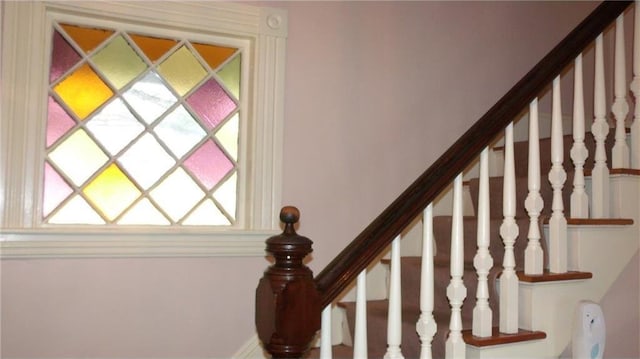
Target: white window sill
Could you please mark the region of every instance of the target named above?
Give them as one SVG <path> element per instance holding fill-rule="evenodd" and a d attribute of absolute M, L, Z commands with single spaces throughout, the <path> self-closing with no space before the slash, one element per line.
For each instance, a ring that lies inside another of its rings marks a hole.
<path fill-rule="evenodd" d="M 0 259 L 31 258 L 87 258 L 110 257 L 246 257 L 265 255 L 265 240 L 281 232 L 275 230 L 215 232 L 197 229 L 175 231 L 123 230 L 114 231 L 70 230 L 66 231 L 45 229 L 41 230 L 3 230 L 0 234 Z"/>

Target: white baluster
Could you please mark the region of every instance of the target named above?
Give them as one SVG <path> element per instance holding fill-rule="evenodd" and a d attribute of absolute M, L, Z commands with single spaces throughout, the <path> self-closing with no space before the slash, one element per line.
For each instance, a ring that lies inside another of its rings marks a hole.
<path fill-rule="evenodd" d="M 493 259 L 489 251 L 490 237 L 489 174 L 489 164 L 488 153 L 489 149 L 485 148 L 481 153 L 480 158 L 480 167 L 477 234 L 477 252 L 474 258 L 474 266 L 477 272 L 478 278 L 478 283 L 476 295 L 477 300 L 473 312 L 472 335 L 479 337 L 488 337 L 492 335 L 492 311 L 489 305 L 489 299 L 488 276 L 490 270 L 493 266 Z"/>
<path fill-rule="evenodd" d="M 322 312 L 321 321 L 321 332 L 320 355 L 320 359 L 332 359 L 332 325 L 331 314 L 332 306 L 328 305 Z"/>
<path fill-rule="evenodd" d="M 563 146 L 564 144 L 563 137 L 560 86 L 560 78 L 558 75 L 553 82 L 552 124 L 551 131 L 551 158 L 552 166 L 548 176 L 550 182 L 553 189 L 552 210 L 552 214 L 549 223 L 549 271 L 555 273 L 565 273 L 567 270 L 567 224 L 564 214 L 564 207 L 562 195 L 562 191 L 563 185 L 566 180 L 566 173 L 563 167 Z"/>
<path fill-rule="evenodd" d="M 401 309 L 402 311 L 401 288 L 401 281 L 400 242 L 401 238 L 398 235 L 393 241 L 391 247 L 391 263 L 390 276 L 389 305 L 387 335 L 387 350 L 384 356 L 385 359 L 400 359 L 404 358 L 401 352 L 402 331 L 401 330 L 402 322 Z"/>
<path fill-rule="evenodd" d="M 530 218 L 528 234 L 528 242 L 525 251 L 525 274 L 532 275 L 539 275 L 543 273 L 543 251 L 540 243 L 541 235 L 539 227 L 539 217 L 544 204 L 540 191 L 541 182 L 540 163 L 539 134 L 539 124 L 538 99 L 536 98 L 530 103 L 529 118 L 529 137 L 528 170 L 528 194 L 525 200 L 525 207 Z"/>
<path fill-rule="evenodd" d="M 570 154 L 575 167 L 573 185 L 573 190 L 570 198 L 571 204 L 571 218 L 589 218 L 589 211 L 588 196 L 585 190 L 584 164 L 588 156 L 588 150 L 584 144 L 585 134 L 584 93 L 583 84 L 582 53 L 575 59 L 574 74 L 574 98 L 573 121 L 573 144 Z"/>
<path fill-rule="evenodd" d="M 596 144 L 594 169 L 592 171 L 592 208 L 591 212 L 593 218 L 608 218 L 610 213 L 609 194 L 609 170 L 607 166 L 607 159 L 605 149 L 605 140 L 609 131 L 609 126 L 606 119 L 606 102 L 604 74 L 603 35 L 600 33 L 595 42 L 595 67 L 594 90 L 594 121 L 591 128 Z"/>
<path fill-rule="evenodd" d="M 367 302 L 366 293 L 366 270 L 364 270 L 357 276 L 356 299 L 356 313 L 354 333 L 354 359 L 368 359 L 367 338 L 367 309 L 366 300 Z"/>
<path fill-rule="evenodd" d="M 418 321 L 416 325 L 416 330 L 419 335 L 421 343 L 420 359 L 432 359 L 431 343 L 437 330 L 437 325 L 433 316 L 434 302 L 434 267 L 433 258 L 434 254 L 433 245 L 434 240 L 433 231 L 433 205 L 429 204 L 423 212 L 423 240 L 421 270 L 420 299 L 420 307 L 421 313 Z"/>
<path fill-rule="evenodd" d="M 615 51 L 614 74 L 614 94 L 615 98 L 611 109 L 616 119 L 615 142 L 612 151 L 612 168 L 629 168 L 630 163 L 629 154 L 629 148 L 626 142 L 626 127 L 625 123 L 629 108 L 626 98 L 626 74 L 624 32 L 623 14 L 616 19 L 615 34 Z"/>
<path fill-rule="evenodd" d="M 463 225 L 462 175 L 463 174 L 459 174 L 454 181 L 452 233 L 451 238 L 451 249 L 450 268 L 451 278 L 450 283 L 447 288 L 447 294 L 451 307 L 451 315 L 449 327 L 450 332 L 445 344 L 445 358 L 465 358 L 465 344 L 463 340 L 461 331 L 462 327 L 461 308 L 464 300 L 467 294 L 467 290 L 463 282 L 464 258 Z"/>
<path fill-rule="evenodd" d="M 503 193 L 503 214 L 504 218 L 500 228 L 500 234 L 504 242 L 505 250 L 503 264 L 503 271 L 500 277 L 500 319 L 499 328 L 500 332 L 510 334 L 517 333 L 518 329 L 518 278 L 515 272 L 514 244 L 519 233 L 519 229 L 515 220 L 516 208 L 515 170 L 514 157 L 513 130 L 513 122 L 505 128 L 504 178 Z"/>
<path fill-rule="evenodd" d="M 640 4 L 636 1 L 634 16 L 634 29 L 633 52 L 633 73 L 634 77 L 630 87 L 635 99 L 634 116 L 634 120 L 631 126 L 631 168 L 640 169 Z"/>

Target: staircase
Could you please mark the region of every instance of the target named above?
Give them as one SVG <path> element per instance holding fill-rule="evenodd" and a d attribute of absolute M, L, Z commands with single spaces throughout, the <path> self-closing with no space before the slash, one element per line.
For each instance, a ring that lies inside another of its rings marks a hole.
<path fill-rule="evenodd" d="M 446 289 L 450 279 L 450 257 L 452 216 L 441 215 L 433 217 L 433 230 L 437 252 L 434 258 L 434 317 L 437 324 L 437 331 L 432 344 L 432 358 L 445 358 L 445 341 L 451 315 Z M 420 340 L 415 328 L 420 315 L 420 276 L 422 259 L 409 244 L 404 248 L 401 262 L 402 314 L 402 353 L 405 358 L 420 358 Z M 465 330 L 471 330 L 474 304 L 478 283 L 473 261 L 477 249 L 478 199 L 480 183 L 479 178 L 475 177 L 464 182 L 469 195 L 466 199 L 473 210 L 473 216 L 464 216 L 464 284 L 467 289 L 467 296 L 462 309 L 462 323 Z M 489 179 L 490 195 L 490 252 L 495 264 L 489 275 L 490 305 L 493 315 L 492 326 L 498 327 L 498 305 L 497 278 L 502 268 L 504 248 L 499 232 L 502 221 L 502 192 L 504 177 L 496 176 Z M 528 141 L 514 142 L 516 185 L 516 222 L 520 230 L 514 250 L 517 271 L 524 271 L 524 254 L 527 243 L 527 232 L 530 220 L 524 205 L 527 195 Z M 382 358 L 387 350 L 387 323 L 389 303 L 388 298 L 367 301 L 368 354 L 370 358 Z M 352 341 L 355 326 L 356 306 L 355 301 L 342 301 L 337 304 L 337 310 L 333 317 L 346 321 L 333 327 L 349 330 L 340 341 L 344 342 L 333 347 L 333 358 L 353 358 Z M 631 220 L 611 219 L 608 225 L 602 225 L 607 222 L 591 223 L 586 222 L 575 224 L 575 232 L 597 233 L 600 237 L 604 232 L 607 237 L 634 224 Z M 554 281 L 556 286 L 565 288 L 570 291 L 578 283 L 591 279 L 593 273 L 572 271 L 568 279 L 538 277 L 537 285 Z M 574 171 L 573 165 L 568 161 L 563 164 L 567 175 L 567 186 L 562 190 L 564 203 L 570 204 Z M 553 191 L 548 181 L 543 181 L 540 191 L 545 205 L 552 203 Z M 540 152 L 543 160 L 551 157 L 550 138 L 540 139 Z M 384 278 L 377 276 L 385 290 L 389 279 L 389 259 L 382 259 Z M 569 158 L 573 139 L 571 135 L 565 135 L 563 139 L 564 157 Z M 590 154 L 595 153 L 595 143 L 592 136 L 587 136 L 585 143 Z M 607 158 L 611 158 L 611 150 L 615 141 L 611 134 L 606 141 Z M 550 173 L 551 161 L 542 161 L 541 173 Z M 541 215 L 542 223 L 551 216 L 550 206 L 546 206 Z M 320 358 L 320 352 L 317 348 L 310 351 L 306 358 Z M 503 147 L 494 147 L 494 156 L 502 158 Z M 593 168 L 593 156 L 584 164 L 587 171 Z M 625 239 L 632 249 L 635 241 L 632 232 L 630 237 Z M 569 312 L 561 319 L 570 322 L 574 312 Z M 372 289 L 368 297 L 375 297 L 381 288 Z M 548 226 L 540 224 L 540 233 L 548 232 Z M 542 240 L 543 253 L 547 253 L 546 240 Z M 522 275 L 523 283 L 535 280 Z M 601 296 L 595 294 L 588 299 L 599 300 Z M 640 186 L 640 177 L 636 176 L 636 184 Z M 545 255 L 544 267 L 549 266 Z M 569 206 L 564 212 L 572 213 Z M 475 339 L 480 346 L 485 344 Z M 640 195 L 639 187 L 636 196 Z M 636 212 L 635 219 L 640 217 Z M 600 226 L 594 228 L 594 223 Z M 617 257 L 610 259 L 617 261 Z"/>
<path fill-rule="evenodd" d="M 625 99 L 629 89 L 640 99 L 640 6 L 635 5 L 634 70 L 632 83 L 625 75 L 624 11 L 631 2 L 604 2 L 528 73 L 316 276 L 302 262 L 311 249 L 311 241 L 297 234 L 294 228 L 300 215 L 295 207 L 284 207 L 280 215 L 285 231 L 267 240 L 267 250 L 276 261 L 267 269 L 256 290 L 256 328 L 266 351 L 278 358 L 373 358 L 557 358 L 570 345 L 574 310 L 580 300 L 599 301 L 640 247 L 640 108 Z M 593 119 L 586 119 L 582 62 L 583 52 L 594 44 Z M 610 107 L 606 105 L 603 32 L 615 31 L 613 78 L 614 99 Z M 568 66 L 574 71 L 573 110 L 569 112 L 572 135 L 563 135 L 563 116 L 560 84 Z M 551 99 L 549 134 L 540 139 L 539 97 L 549 90 Z M 514 123 L 525 111 L 526 117 L 518 123 L 528 130 L 528 137 L 514 139 Z M 306 352 L 320 328 L 319 348 Z M 629 107 L 634 108 L 633 121 L 626 121 Z M 421 232 L 416 243 L 412 232 Z"/>

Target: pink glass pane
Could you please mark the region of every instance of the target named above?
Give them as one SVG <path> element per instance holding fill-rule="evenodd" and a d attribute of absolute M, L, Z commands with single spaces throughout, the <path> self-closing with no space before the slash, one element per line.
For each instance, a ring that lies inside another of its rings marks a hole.
<path fill-rule="evenodd" d="M 64 134 L 75 125 L 75 122 L 61 106 L 56 102 L 54 98 L 50 96 L 48 106 L 48 118 L 47 125 L 46 144 L 47 148 L 57 141 Z"/>
<path fill-rule="evenodd" d="M 185 167 L 204 185 L 209 189 L 213 188 L 234 166 L 233 164 L 213 141 L 209 140 L 197 149 L 184 163 Z"/>
<path fill-rule="evenodd" d="M 66 198 L 73 192 L 72 188 L 68 185 L 52 166 L 45 162 L 43 207 L 43 216 L 46 217 Z"/>
<path fill-rule="evenodd" d="M 231 113 L 237 108 L 236 104 L 216 81 L 212 78 L 206 82 L 191 95 L 187 100 L 187 102 L 201 119 L 206 127 L 212 130 Z"/>
<path fill-rule="evenodd" d="M 60 35 L 58 31 L 55 31 L 53 41 L 53 45 L 50 75 L 50 82 L 52 83 L 55 81 L 67 71 L 81 59 L 80 55 L 74 50 L 64 38 Z"/>

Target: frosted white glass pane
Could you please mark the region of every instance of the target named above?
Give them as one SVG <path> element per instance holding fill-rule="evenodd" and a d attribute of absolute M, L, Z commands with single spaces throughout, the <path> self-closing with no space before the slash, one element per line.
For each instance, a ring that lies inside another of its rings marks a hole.
<path fill-rule="evenodd" d="M 98 113 L 87 123 L 87 127 L 96 138 L 107 150 L 111 155 L 115 155 L 140 133 L 144 130 L 144 126 L 137 120 L 125 105 L 123 101 L 118 98 L 110 103 Z"/>
<path fill-rule="evenodd" d="M 151 196 L 174 221 L 179 221 L 187 212 L 193 208 L 196 204 L 205 195 L 202 191 L 183 169 L 179 168 L 166 178 L 160 185 L 150 192 Z"/>
<path fill-rule="evenodd" d="M 225 181 L 215 192 L 213 196 L 223 207 L 225 211 L 235 219 L 236 203 L 237 174 L 233 174 L 230 178 Z"/>
<path fill-rule="evenodd" d="M 122 155 L 119 161 L 125 169 L 139 185 L 146 189 L 150 187 L 173 166 L 175 162 L 173 158 L 161 147 L 153 136 L 149 134 L 145 134 L 130 148 Z"/>
<path fill-rule="evenodd" d="M 238 151 L 238 147 L 239 123 L 238 114 L 235 114 L 228 122 L 224 124 L 219 131 L 215 135 L 217 139 L 234 161 L 237 161 Z"/>
<path fill-rule="evenodd" d="M 56 224 L 105 224 L 104 221 L 82 197 L 76 195 L 68 202 L 53 216 L 48 221 L 49 223 Z"/>
<path fill-rule="evenodd" d="M 171 113 L 165 117 L 165 119 L 154 128 L 154 132 L 162 139 L 173 153 L 175 155 L 180 158 L 195 146 L 206 134 L 202 128 L 191 115 L 183 106 L 179 106 Z"/>
<path fill-rule="evenodd" d="M 169 225 L 170 223 L 165 216 L 158 211 L 149 200 L 145 198 L 139 202 L 128 211 L 118 222 L 118 224 L 129 225 Z"/>
<path fill-rule="evenodd" d="M 109 159 L 89 136 L 84 130 L 78 130 L 65 140 L 53 151 L 49 154 L 49 158 L 68 176 L 75 185 L 79 186 L 84 182 Z"/>
<path fill-rule="evenodd" d="M 206 200 L 193 212 L 189 216 L 182 224 L 189 225 L 230 225 L 229 221 L 220 211 L 211 200 Z"/>
<path fill-rule="evenodd" d="M 137 82 L 122 95 L 126 100 L 143 120 L 149 125 L 154 121 L 176 102 L 176 98 L 161 80 L 157 74 L 150 72 Z"/>

